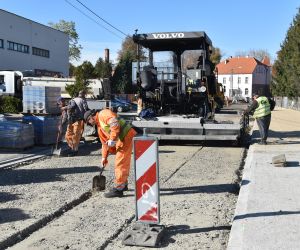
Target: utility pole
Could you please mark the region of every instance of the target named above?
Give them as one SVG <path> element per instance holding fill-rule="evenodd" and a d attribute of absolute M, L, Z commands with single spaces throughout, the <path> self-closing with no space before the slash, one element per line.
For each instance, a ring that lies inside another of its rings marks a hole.
<path fill-rule="evenodd" d="M 231 72 L 230 87 L 229 95 L 232 99 L 233 95 L 233 69 L 232 67 Z"/>

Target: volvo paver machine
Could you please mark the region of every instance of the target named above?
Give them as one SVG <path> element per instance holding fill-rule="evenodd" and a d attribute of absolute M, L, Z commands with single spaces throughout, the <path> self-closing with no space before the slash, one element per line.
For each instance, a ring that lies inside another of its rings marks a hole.
<path fill-rule="evenodd" d="M 134 34 L 133 39 L 137 46 L 138 56 L 136 80 L 139 89 L 139 93 L 142 98 L 144 105 L 144 110 L 153 110 L 151 117 L 144 116 L 140 117 L 132 122 L 133 126 L 139 129 L 146 128 L 148 134 L 152 135 L 164 140 L 230 140 L 234 141 L 240 139 L 248 122 L 237 112 L 228 116 L 223 114 L 215 114 L 216 107 L 223 106 L 217 92 L 218 85 L 214 71 L 214 66 L 210 59 L 210 55 L 212 47 L 212 42 L 205 32 L 164 32 L 162 33 Z M 153 61 L 153 52 L 170 52 L 172 56 L 173 67 L 172 71 L 165 72 L 155 65 Z M 189 55 L 197 55 L 196 65 L 184 68 L 184 52 L 189 51 Z M 140 61 L 140 53 L 141 49 L 148 49 L 149 54 L 147 64 Z"/>

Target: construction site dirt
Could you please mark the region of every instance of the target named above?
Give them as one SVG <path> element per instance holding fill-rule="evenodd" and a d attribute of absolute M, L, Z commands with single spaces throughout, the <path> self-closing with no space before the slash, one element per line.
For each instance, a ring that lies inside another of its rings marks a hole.
<path fill-rule="evenodd" d="M 79 156 L 70 158 L 66 157 L 48 157 L 29 164 L 1 171 L 0 178 L 0 199 L 1 203 L 0 214 L 0 249 L 10 248 L 11 249 L 146 249 L 139 247 L 132 247 L 121 245 L 124 234 L 135 221 L 134 173 L 132 167 L 129 184 L 129 190 L 123 198 L 108 199 L 103 196 L 103 192 L 92 192 L 92 178 L 99 170 L 101 158 L 100 153 L 100 144 L 96 143 L 81 146 Z M 179 145 L 170 142 L 159 145 L 160 198 L 161 224 L 166 227 L 166 232 L 162 240 L 160 248 L 167 249 L 226 249 L 239 188 L 237 171 L 239 170 L 245 149 L 226 143 L 196 143 Z M 109 164 L 103 173 L 107 177 L 106 189 L 112 185 L 114 171 L 113 166 L 114 156 L 109 156 Z"/>

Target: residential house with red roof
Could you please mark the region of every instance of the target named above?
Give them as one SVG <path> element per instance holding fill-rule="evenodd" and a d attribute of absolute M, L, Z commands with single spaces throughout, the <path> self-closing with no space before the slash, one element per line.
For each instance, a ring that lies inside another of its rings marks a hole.
<path fill-rule="evenodd" d="M 270 94 L 271 68 L 269 57 L 265 57 L 262 62 L 253 57 L 247 57 L 233 57 L 225 60 L 216 65 L 217 75 L 218 82 L 223 84 L 225 91 L 225 96 L 230 98 L 237 97 L 240 99 L 247 100 L 252 97 L 252 94 L 255 93 L 261 94 L 269 96 Z"/>

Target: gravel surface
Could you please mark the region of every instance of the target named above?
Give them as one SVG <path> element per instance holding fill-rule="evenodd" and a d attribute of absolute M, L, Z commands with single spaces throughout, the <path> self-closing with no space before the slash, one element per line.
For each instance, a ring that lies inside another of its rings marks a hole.
<path fill-rule="evenodd" d="M 121 244 L 125 232 L 129 229 L 134 221 L 135 207 L 133 187 L 133 172 L 131 176 L 129 190 L 124 198 L 104 199 L 103 192 L 91 193 L 92 178 L 97 171 L 101 158 L 99 154 L 99 144 L 92 144 L 82 148 L 80 156 L 69 158 L 49 158 L 24 166 L 10 170 L 1 171 L 0 180 L 0 232 L 0 249 L 4 248 L 5 244 L 11 244 L 13 249 L 146 249 L 141 247 L 126 247 Z M 236 171 L 239 167 L 243 149 L 226 145 L 203 146 L 199 144 L 185 145 L 165 145 L 159 146 L 161 201 L 161 224 L 165 225 L 167 229 L 161 248 L 168 249 L 226 249 L 232 219 L 237 198 Z M 112 184 L 113 174 L 113 156 L 110 156 L 108 169 L 103 173 L 107 178 L 107 188 Z"/>

